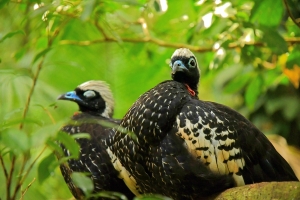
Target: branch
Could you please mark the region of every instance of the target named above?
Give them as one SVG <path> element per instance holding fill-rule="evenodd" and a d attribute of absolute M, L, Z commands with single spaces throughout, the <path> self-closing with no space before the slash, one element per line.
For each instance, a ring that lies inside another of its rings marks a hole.
<path fill-rule="evenodd" d="M 110 37 L 107 36 L 102 39 L 94 40 L 81 41 L 67 40 L 61 40 L 60 43 L 62 45 L 70 45 L 87 46 L 101 43 L 110 42 L 118 42 L 137 43 L 151 43 L 164 47 L 168 47 L 177 49 L 178 48 L 187 48 L 194 52 L 209 52 L 219 50 L 212 47 L 201 47 L 187 44 L 183 43 L 171 43 L 158 39 L 149 37 L 141 38 L 123 38 L 117 39 Z M 291 38 L 285 38 L 285 42 L 292 44 L 300 43 L 300 38 L 298 37 L 293 37 Z M 260 46 L 265 46 L 265 42 L 247 42 L 249 43 L 244 43 L 243 45 Z M 237 43 L 230 43 L 227 48 L 230 49 L 239 48 L 242 46 L 241 44 Z"/>
<path fill-rule="evenodd" d="M 8 175 L 7 170 L 5 166 L 4 161 L 2 155 L 0 155 L 0 161 L 3 168 L 4 174 L 6 179 L 8 179 Z"/>
<path fill-rule="evenodd" d="M 242 186 L 229 189 L 217 195 L 212 196 L 206 199 L 211 200 L 220 200 L 247 199 L 300 199 L 300 182 L 262 182 L 264 183 L 260 183 Z"/>
<path fill-rule="evenodd" d="M 299 19 L 297 20 L 292 13 L 288 4 L 287 0 L 283 0 L 284 4 L 289 15 L 289 16 L 296 25 L 300 28 L 300 23 Z"/>

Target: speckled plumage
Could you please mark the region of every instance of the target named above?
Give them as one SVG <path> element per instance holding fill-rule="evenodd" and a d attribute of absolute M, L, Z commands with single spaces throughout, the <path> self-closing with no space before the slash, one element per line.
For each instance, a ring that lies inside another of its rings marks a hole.
<path fill-rule="evenodd" d="M 128 134 L 116 133 L 110 153 L 118 158 L 114 163 L 115 167 L 125 168 L 129 172 L 124 179 L 126 183 L 136 195 L 147 193 L 159 193 L 177 199 L 198 199 L 224 190 L 230 187 L 265 181 L 297 181 L 295 174 L 288 164 L 277 152 L 265 136 L 259 130 L 240 114 L 225 106 L 211 102 L 200 101 L 196 95 L 200 76 L 196 59 L 190 51 L 185 49 L 178 49 L 173 55 L 171 60 L 172 74 L 173 81 L 165 81 L 142 95 L 133 105 L 121 121 L 121 126 L 136 135 L 137 139 Z"/>
<path fill-rule="evenodd" d="M 80 147 L 80 155 L 78 160 L 73 159 L 69 159 L 67 163 L 62 164 L 60 167 L 62 174 L 72 193 L 76 199 L 80 199 L 84 198 L 84 193 L 78 188 L 74 184 L 71 178 L 71 172 L 86 172 L 93 182 L 94 186 L 93 194 L 102 191 L 116 191 L 124 194 L 131 200 L 134 196 L 124 183 L 124 181 L 118 177 L 119 173 L 115 169 L 107 152 L 107 144 L 110 138 L 115 134 L 111 127 L 119 125 L 119 121 L 110 118 L 113 113 L 114 104 L 113 97 L 109 88 L 104 82 L 98 81 L 90 81 L 84 83 L 77 87 L 74 91 L 61 95 L 59 99 L 75 101 L 79 106 L 80 113 L 75 113 L 70 122 L 61 129 L 63 131 L 71 135 L 79 133 L 88 133 L 91 137 L 90 139 L 82 138 L 76 140 Z M 68 150 L 61 144 L 65 156 L 71 156 Z M 104 198 L 96 198 L 99 199 L 106 199 Z"/>

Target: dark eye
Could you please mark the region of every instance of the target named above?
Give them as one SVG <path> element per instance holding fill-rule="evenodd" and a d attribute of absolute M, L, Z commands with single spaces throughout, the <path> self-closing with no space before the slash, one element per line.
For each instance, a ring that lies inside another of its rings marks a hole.
<path fill-rule="evenodd" d="M 96 96 L 96 93 L 94 91 L 90 90 L 89 90 L 85 92 L 84 91 L 83 96 L 87 98 L 91 98 Z"/>
<path fill-rule="evenodd" d="M 190 59 L 188 63 L 191 67 L 195 67 L 196 66 L 196 62 L 194 58 L 190 58 Z"/>

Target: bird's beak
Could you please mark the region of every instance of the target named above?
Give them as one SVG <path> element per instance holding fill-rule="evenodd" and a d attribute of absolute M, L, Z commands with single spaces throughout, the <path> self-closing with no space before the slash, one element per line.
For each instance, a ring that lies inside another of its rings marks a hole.
<path fill-rule="evenodd" d="M 72 91 L 68 92 L 59 96 L 57 99 L 60 100 L 67 100 L 77 102 L 82 102 L 82 99 L 79 97 L 78 96 L 75 91 Z"/>
<path fill-rule="evenodd" d="M 176 74 L 175 73 L 180 71 L 184 71 L 188 70 L 182 62 L 183 61 L 178 60 L 174 62 L 172 66 L 172 74 Z"/>

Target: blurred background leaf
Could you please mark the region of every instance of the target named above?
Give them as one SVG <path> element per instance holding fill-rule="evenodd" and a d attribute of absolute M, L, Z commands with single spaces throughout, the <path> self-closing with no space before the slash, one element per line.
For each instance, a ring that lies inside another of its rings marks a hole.
<path fill-rule="evenodd" d="M 14 168 L 12 179 L 13 189 L 21 181 L 21 188 L 16 194 L 16 198 L 33 199 L 69 199 L 71 195 L 60 173 L 53 151 L 59 151 L 59 146 L 54 141 L 59 139 L 66 143 L 74 155 L 78 154 L 78 146 L 73 139 L 57 133 L 60 128 L 78 108 L 75 103 L 56 101 L 58 95 L 74 89 L 78 85 L 88 80 L 99 79 L 109 83 L 113 91 L 116 103 L 114 118 L 122 118 L 126 111 L 140 95 L 162 81 L 170 79 L 169 60 L 175 49 L 181 47 L 188 47 L 196 54 L 201 70 L 201 78 L 199 92 L 200 99 L 213 101 L 227 105 L 237 110 L 249 119 L 266 134 L 280 136 L 296 149 L 300 147 L 300 62 L 299 58 L 300 40 L 300 28 L 295 23 L 300 17 L 300 0 L 237 0 L 233 1 L 223 0 L 214 1 L 200 0 L 177 1 L 165 0 L 127 0 L 109 1 L 103 0 L 79 1 L 56 1 L 48 0 L 10 1 L 5 0 L 0 2 L 0 43 L 1 47 L 0 64 L 0 142 L 1 156 L 7 169 Z M 7 198 L 5 187 L 0 187 L 0 199 Z M 0 179 L 4 183 L 6 179 L 4 173 L 0 173 Z M 298 155 L 296 150 L 289 156 Z M 294 164 L 296 159 L 288 158 Z M 156 197 L 161 200 L 166 197 Z"/>

